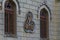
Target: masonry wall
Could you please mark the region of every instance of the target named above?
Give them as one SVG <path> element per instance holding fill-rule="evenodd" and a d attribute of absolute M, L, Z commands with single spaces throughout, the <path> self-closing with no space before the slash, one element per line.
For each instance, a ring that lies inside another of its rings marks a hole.
<path fill-rule="evenodd" d="M 38 7 L 39 7 L 42 2 L 43 4 L 43 0 L 18 0 L 19 2 L 20 10 L 21 10 L 20 14 L 18 13 L 17 12 L 17 17 L 16 21 L 17 25 L 17 37 L 16 38 L 8 37 L 4 37 L 4 15 L 3 10 L 0 10 L 0 40 L 40 40 L 40 20 L 37 16 L 38 12 Z M 33 21 L 35 22 L 35 26 L 34 33 L 33 34 L 27 33 L 25 33 L 23 28 L 26 15 L 28 11 L 31 11 L 33 14 Z M 53 7 L 55 6 L 53 6 L 54 2 L 53 0 L 47 0 L 47 4 L 51 11 L 52 18 L 49 29 L 49 38 L 50 40 L 54 40 L 55 35 L 54 37 L 55 29 L 54 31 L 55 27 L 55 23 L 54 19 L 55 21 L 54 17 L 55 18 L 53 13 L 54 13 Z M 2 2 L 2 1 L 1 0 L 1 2 Z"/>
<path fill-rule="evenodd" d="M 56 26 L 57 24 L 56 29 L 56 40 L 60 40 L 60 2 L 55 2 L 55 8 L 56 20 Z"/>
<path fill-rule="evenodd" d="M 46 0 L 48 1 L 47 4 L 50 9 L 51 13 L 50 18 L 51 16 L 50 23 L 49 32 L 49 36 L 50 40 L 55 40 L 56 38 L 56 19 L 55 16 L 56 18 L 55 14 L 56 15 L 54 12 L 56 11 L 54 11 L 55 9 L 54 8 L 55 0 Z"/>
<path fill-rule="evenodd" d="M 39 31 L 40 27 L 39 29 L 40 25 L 39 20 L 37 18 L 37 8 L 38 6 L 37 5 L 39 1 L 39 0 L 38 1 L 28 0 L 19 0 L 20 4 L 21 9 L 20 7 L 21 12 L 20 16 L 18 13 L 17 18 L 17 32 L 18 40 L 21 40 L 19 39 L 24 40 L 40 40 L 40 29 Z M 25 33 L 23 28 L 26 15 L 26 14 L 29 10 L 30 11 L 33 13 L 33 19 L 35 23 L 35 30 L 33 31 L 36 31 L 32 34 L 28 33 Z"/>

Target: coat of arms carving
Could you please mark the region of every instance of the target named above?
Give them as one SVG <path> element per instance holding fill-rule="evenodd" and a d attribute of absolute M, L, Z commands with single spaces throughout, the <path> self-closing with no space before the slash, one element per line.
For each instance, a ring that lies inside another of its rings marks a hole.
<path fill-rule="evenodd" d="M 26 16 L 26 19 L 24 25 L 24 31 L 27 33 L 32 33 L 34 29 L 35 24 L 33 20 L 33 16 L 32 12 L 28 12 Z"/>

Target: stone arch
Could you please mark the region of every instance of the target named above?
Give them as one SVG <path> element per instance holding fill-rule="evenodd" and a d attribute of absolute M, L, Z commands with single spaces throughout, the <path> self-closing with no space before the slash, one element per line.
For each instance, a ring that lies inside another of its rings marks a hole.
<path fill-rule="evenodd" d="M 47 26 L 48 26 L 47 29 L 48 31 L 47 31 L 48 34 L 47 34 L 48 36 L 47 36 L 48 38 L 47 39 L 46 38 L 43 38 L 43 40 L 45 39 L 48 40 L 49 39 L 49 27 L 50 27 L 51 12 L 50 9 L 48 8 L 48 6 L 45 5 L 43 5 L 40 7 L 39 14 L 41 18 L 41 11 L 43 11 L 44 14 L 44 9 L 47 12 L 47 18 L 49 19 L 47 21 L 48 21 L 48 25 Z M 40 18 L 40 20 L 42 19 Z M 41 22 L 40 23 L 41 24 Z M 40 30 L 41 31 L 41 29 Z M 41 27 L 41 26 L 40 26 Z M 41 39 L 42 39 L 42 38 Z"/>
<path fill-rule="evenodd" d="M 13 11 L 14 12 L 13 14 L 14 14 L 14 18 L 15 20 L 14 20 L 15 22 L 14 25 L 15 25 L 14 33 L 10 31 L 8 31 L 11 32 L 12 34 L 9 33 L 7 32 L 7 34 L 10 34 L 5 36 L 16 36 L 16 33 L 15 32 L 16 32 L 16 29 L 17 27 L 16 27 L 16 14 L 18 13 L 18 5 L 17 3 L 16 0 L 4 0 L 3 3 L 2 7 L 4 8 L 2 10 L 3 10 L 3 16 L 4 16 L 4 19 L 3 20 L 4 20 L 4 27 L 5 27 L 5 25 L 6 23 L 5 23 L 5 18 L 7 17 L 5 15 L 6 15 L 6 11 L 5 10 L 6 10 L 5 4 L 6 4 L 6 2 L 9 2 L 10 4 L 12 4 L 11 7 L 12 10 L 11 10 L 7 8 L 7 10 L 12 12 Z M 4 34 L 6 33 L 4 32 Z M 7 13 L 9 13 L 7 12 Z M 11 15 L 13 17 L 12 15 Z M 9 5 L 10 6 L 10 5 Z M 14 7 L 13 7 L 14 6 Z M 12 14 L 12 13 L 11 13 Z M 9 21 L 9 20 L 8 20 Z M 4 28 L 5 29 L 5 28 Z M 12 35 L 13 34 L 13 35 Z"/>
<path fill-rule="evenodd" d="M 16 5 L 16 13 L 20 13 L 18 12 L 19 10 L 19 6 L 16 0 L 12 0 Z M 2 4 L 2 9 L 4 14 L 4 8 L 5 6 L 4 5 L 7 0 L 4 0 Z"/>
<path fill-rule="evenodd" d="M 39 15 L 40 17 L 40 13 L 41 9 L 45 8 L 48 12 L 49 18 L 50 20 L 48 21 L 51 21 L 52 17 L 51 11 L 49 7 L 46 5 L 44 4 L 40 6 L 39 11 Z"/>

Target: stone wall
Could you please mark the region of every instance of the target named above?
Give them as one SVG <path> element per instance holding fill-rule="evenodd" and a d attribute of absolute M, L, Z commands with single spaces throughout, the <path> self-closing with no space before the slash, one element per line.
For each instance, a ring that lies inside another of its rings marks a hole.
<path fill-rule="evenodd" d="M 39 15 L 37 18 L 38 13 L 39 14 L 38 10 L 38 6 L 39 8 L 40 6 L 43 2 L 43 0 L 17 0 L 19 1 L 20 11 L 20 15 L 18 12 L 17 14 L 16 18 L 17 17 L 16 21 L 17 25 L 17 37 L 16 38 L 8 37 L 4 37 L 4 15 L 3 10 L 1 11 L 0 9 L 0 40 L 40 40 L 40 22 Z M 51 11 L 51 15 L 50 15 L 52 19 L 53 20 L 50 20 L 49 34 L 49 40 L 54 40 L 55 38 L 54 32 L 56 35 L 55 30 L 56 24 L 55 20 L 56 22 L 55 17 L 56 14 L 54 14 L 54 1 L 52 0 L 47 0 L 47 5 L 50 9 Z M 27 33 L 25 33 L 23 28 L 26 15 L 28 11 L 31 11 L 33 14 L 33 21 L 35 22 L 35 26 L 34 33 L 33 34 Z"/>
<path fill-rule="evenodd" d="M 60 2 L 55 2 L 55 12 L 56 18 L 55 16 L 56 20 L 56 26 L 57 24 L 56 29 L 56 40 L 60 40 Z"/>

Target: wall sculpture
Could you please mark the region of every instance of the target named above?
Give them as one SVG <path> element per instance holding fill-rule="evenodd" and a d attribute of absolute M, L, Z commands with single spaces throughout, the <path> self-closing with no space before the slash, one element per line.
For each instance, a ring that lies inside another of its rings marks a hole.
<path fill-rule="evenodd" d="M 34 29 L 35 24 L 33 20 L 33 16 L 32 12 L 28 12 L 26 16 L 26 19 L 24 25 L 24 31 L 27 33 L 32 33 Z"/>

